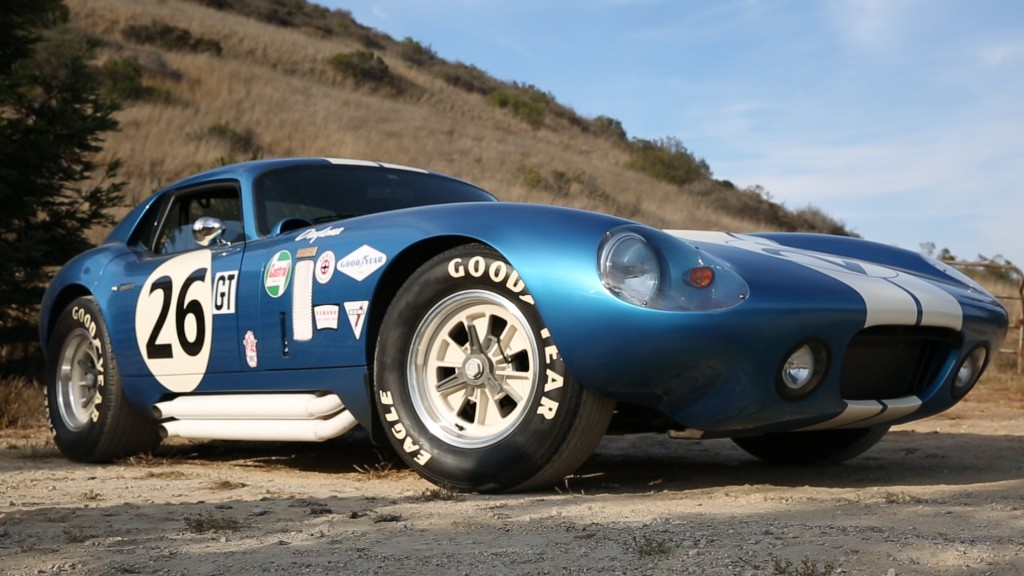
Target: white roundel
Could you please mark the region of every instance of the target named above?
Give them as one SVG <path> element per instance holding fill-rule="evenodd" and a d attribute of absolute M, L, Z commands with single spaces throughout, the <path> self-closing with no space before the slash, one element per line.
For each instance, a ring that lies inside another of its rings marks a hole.
<path fill-rule="evenodd" d="M 212 259 L 210 250 L 195 250 L 170 259 L 157 267 L 147 279 L 140 292 L 135 315 L 135 331 L 140 353 L 148 369 L 163 386 L 174 392 L 190 392 L 199 385 L 207 369 L 212 345 L 212 298 L 211 271 Z"/>
<path fill-rule="evenodd" d="M 318 283 L 325 284 L 331 280 L 335 269 L 336 259 L 335 254 L 331 250 L 326 251 L 317 259 L 315 269 L 315 277 Z"/>

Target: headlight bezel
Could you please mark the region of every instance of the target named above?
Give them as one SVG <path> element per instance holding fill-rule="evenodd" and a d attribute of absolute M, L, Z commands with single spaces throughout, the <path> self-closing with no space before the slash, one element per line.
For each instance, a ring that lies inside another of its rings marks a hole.
<path fill-rule="evenodd" d="M 650 307 L 657 296 L 664 272 L 662 264 L 656 249 L 640 234 L 631 230 L 618 230 L 607 233 L 603 239 L 599 248 L 597 261 L 599 276 L 606 289 L 620 299 L 628 303 L 643 307 Z"/>

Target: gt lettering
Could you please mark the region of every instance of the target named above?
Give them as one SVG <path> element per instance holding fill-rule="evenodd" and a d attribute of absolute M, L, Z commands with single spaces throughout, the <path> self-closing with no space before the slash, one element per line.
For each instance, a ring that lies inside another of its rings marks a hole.
<path fill-rule="evenodd" d="M 234 313 L 235 309 L 236 283 L 238 271 L 230 271 L 216 274 L 214 282 L 213 309 L 213 314 L 229 314 Z"/>
<path fill-rule="evenodd" d="M 521 300 L 530 304 L 535 304 L 533 297 L 525 292 L 526 286 L 516 270 L 502 261 L 494 260 L 488 266 L 486 258 L 480 256 L 471 257 L 468 263 L 464 263 L 462 258 L 453 258 L 448 265 L 448 273 L 453 278 L 462 278 L 468 275 L 474 278 L 482 278 L 486 275 L 495 284 L 504 284 L 506 288 L 518 296 Z"/>
<path fill-rule="evenodd" d="M 384 416 L 385 420 L 389 422 L 394 422 L 389 431 L 397 440 L 402 441 L 402 447 L 405 452 L 409 454 L 415 454 L 412 459 L 420 465 L 424 465 L 429 461 L 432 456 L 429 452 L 423 449 L 421 445 L 415 442 L 401 422 L 394 406 L 394 401 L 391 393 L 382 389 L 379 393 L 379 399 L 382 405 L 390 407 Z"/>

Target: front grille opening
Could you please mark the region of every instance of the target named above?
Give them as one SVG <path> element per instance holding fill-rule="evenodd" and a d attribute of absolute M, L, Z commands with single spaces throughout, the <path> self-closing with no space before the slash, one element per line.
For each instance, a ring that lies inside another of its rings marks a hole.
<path fill-rule="evenodd" d="M 959 348 L 960 340 L 958 332 L 948 329 L 915 327 L 881 326 L 866 329 L 858 333 L 851 341 L 846 350 L 841 370 L 841 394 L 845 400 L 865 400 L 888 399 L 920 394 L 934 382 L 950 354 Z"/>

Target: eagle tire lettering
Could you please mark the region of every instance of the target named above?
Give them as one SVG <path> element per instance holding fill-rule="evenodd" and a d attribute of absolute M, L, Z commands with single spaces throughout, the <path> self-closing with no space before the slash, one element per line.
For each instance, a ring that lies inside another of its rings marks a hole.
<path fill-rule="evenodd" d="M 380 405 L 384 411 L 383 416 L 389 433 L 394 440 L 400 443 L 402 452 L 419 465 L 424 465 L 431 459 L 431 454 L 422 448 L 421 444 L 416 442 L 407 431 L 394 407 L 394 402 L 391 393 L 382 390 L 379 394 Z"/>
<path fill-rule="evenodd" d="M 57 446 L 64 455 L 73 460 L 83 462 L 104 462 L 154 449 L 161 442 L 156 422 L 135 410 L 125 396 L 106 324 L 98 305 L 93 297 L 80 297 L 71 302 L 59 316 L 50 337 L 44 375 L 46 411 L 52 435 Z"/>
<path fill-rule="evenodd" d="M 499 253 L 484 245 L 470 244 L 444 252 L 426 262 L 407 279 L 385 313 L 379 329 L 374 370 L 374 398 L 381 428 L 400 457 L 414 470 L 436 484 L 469 491 L 494 492 L 528 489 L 553 484 L 582 464 L 605 433 L 615 402 L 590 392 L 572 377 L 521 276 Z"/>

